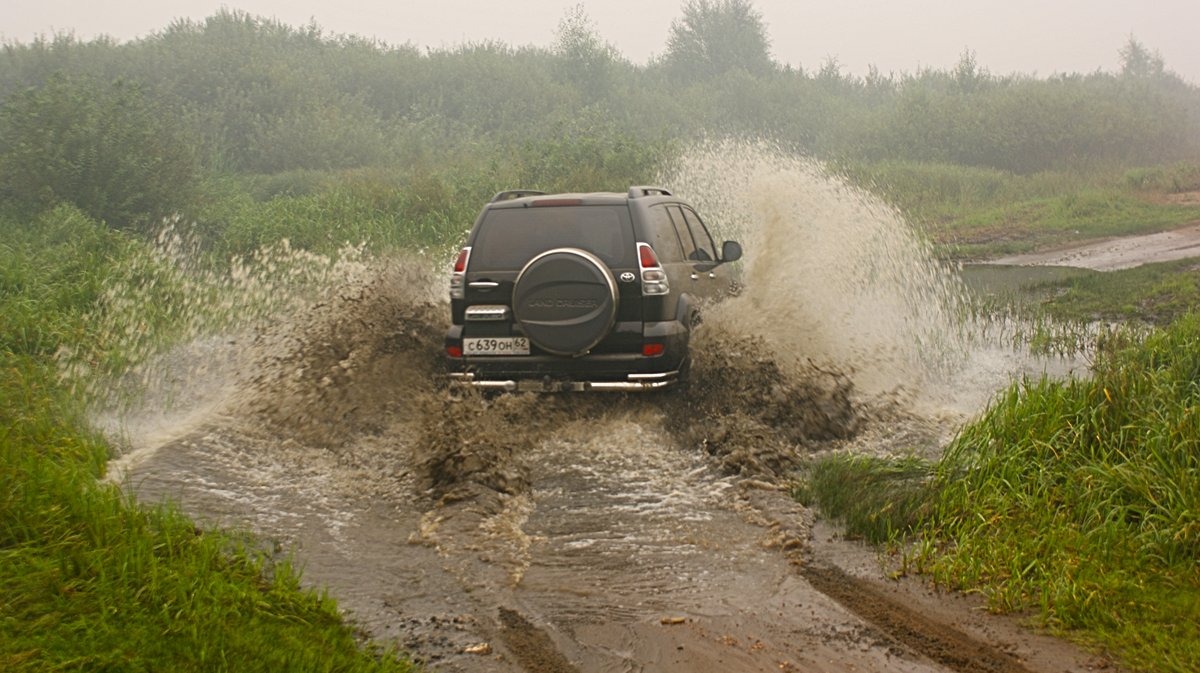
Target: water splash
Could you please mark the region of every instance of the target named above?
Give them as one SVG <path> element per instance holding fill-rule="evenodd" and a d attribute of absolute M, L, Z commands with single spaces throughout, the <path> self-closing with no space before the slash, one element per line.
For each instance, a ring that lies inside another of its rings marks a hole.
<path fill-rule="evenodd" d="M 952 430 L 1015 377 L 1048 366 L 1000 338 L 994 324 L 977 318 L 962 284 L 896 210 L 828 171 L 819 163 L 764 143 L 713 141 L 692 146 L 658 179 L 696 205 L 719 235 L 743 241 L 747 254 L 741 269 L 742 293 L 709 311 L 695 343 L 695 374 L 741 386 L 741 394 L 711 400 L 727 438 L 794 425 L 780 437 L 778 460 L 742 460 L 738 444 L 722 455 L 752 472 L 785 469 L 794 444 L 872 433 L 861 412 L 881 403 L 929 418 L 947 414 Z M 233 261 L 211 260 L 177 225 L 169 228 L 107 288 L 95 313 L 102 337 L 92 350 L 62 354 L 63 372 L 81 385 L 132 447 L 158 445 L 223 413 L 222 423 L 238 422 L 248 434 L 359 453 L 365 437 L 384 433 L 398 417 L 418 428 L 448 411 L 436 385 L 441 335 L 445 325 L 444 270 L 424 257 L 374 254 L 357 244 L 327 256 L 294 249 L 285 240 Z M 485 420 L 486 413 L 459 433 L 433 430 L 466 445 Z M 454 473 L 453 483 L 475 479 Z"/>
<path fill-rule="evenodd" d="M 926 411 L 953 409 L 957 418 L 977 411 L 1015 376 L 1042 371 L 1052 364 L 1011 348 L 1011 331 L 980 317 L 955 271 L 935 258 L 929 245 L 894 207 L 831 172 L 819 162 L 784 151 L 768 143 L 722 140 L 702 142 L 687 150 L 659 180 L 696 205 L 719 235 L 740 240 L 746 249 L 742 294 L 708 311 L 705 323 L 727 332 L 760 337 L 782 369 L 797 374 L 811 364 L 849 375 L 861 399 L 886 397 Z"/>
<path fill-rule="evenodd" d="M 97 338 L 85 348 L 60 351 L 58 358 L 62 379 L 92 408 L 94 421 L 128 453 L 154 448 L 210 422 L 219 415 L 242 418 L 250 428 L 274 430 L 325 445 L 337 444 L 335 435 L 350 436 L 379 422 L 364 419 L 389 399 L 379 393 L 384 384 L 366 385 L 367 378 L 402 387 L 415 375 L 429 380 L 430 361 L 436 359 L 442 313 L 430 260 L 415 253 L 382 257 L 367 252 L 364 245 L 347 245 L 329 255 L 293 248 L 286 239 L 229 260 L 214 259 L 179 222 L 169 222 L 155 239 L 124 261 L 104 289 L 91 315 Z"/>

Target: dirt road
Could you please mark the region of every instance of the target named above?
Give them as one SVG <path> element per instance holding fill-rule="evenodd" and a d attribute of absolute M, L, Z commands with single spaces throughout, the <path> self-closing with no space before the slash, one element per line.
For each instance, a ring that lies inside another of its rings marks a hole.
<path fill-rule="evenodd" d="M 848 397 L 843 379 L 814 369 L 808 378 L 788 378 L 767 358 L 700 359 L 696 372 L 717 386 L 685 397 L 456 397 L 429 383 L 435 325 L 400 337 L 364 338 L 371 329 L 344 337 L 359 344 L 358 366 L 337 367 L 343 376 L 319 393 L 355 403 L 336 406 L 313 398 L 314 388 L 260 375 L 243 391 L 208 409 L 202 421 L 174 436 L 146 435 L 147 444 L 112 465 L 143 501 L 174 500 L 206 524 L 250 530 L 300 560 L 307 584 L 329 590 L 354 621 L 376 640 L 397 643 L 436 671 L 516 673 L 646 671 L 680 672 L 853 671 L 1086 671 L 1109 663 L 982 611 L 978 603 L 936 593 L 917 580 L 890 581 L 872 551 L 841 539 L 789 496 L 787 473 L 812 453 L 858 443 L 880 447 L 881 422 Z M 282 371 L 328 371 L 327 353 L 350 359 L 319 329 L 315 338 L 270 361 Z M 927 429 L 916 424 L 903 432 L 905 442 L 937 440 Z M 379 396 L 399 383 L 409 384 L 404 395 Z M 891 416 L 889 434 L 905 419 Z M 739 350 L 722 340 L 722 353 Z"/>
<path fill-rule="evenodd" d="M 605 403 L 595 416 L 569 424 L 536 444 L 513 465 L 485 467 L 487 476 L 510 469 L 528 483 L 507 494 L 468 480 L 438 497 L 421 488 L 424 480 L 404 457 L 421 451 L 378 436 L 344 449 L 336 458 L 308 449 L 271 447 L 227 429 L 211 428 L 171 443 L 132 470 L 129 481 L 144 500 L 176 499 L 191 513 L 224 526 L 247 527 L 278 542 L 280 550 L 295 550 L 307 583 L 329 589 L 354 620 L 377 640 L 397 642 L 438 671 L 921 671 L 1085 671 L 1105 662 L 982 611 L 979 604 L 933 592 L 918 580 L 888 581 L 873 553 L 820 526 L 812 536 L 812 515 L 767 480 L 729 474 L 711 455 L 679 446 L 661 429 L 661 419 L 625 403 Z M 386 481 L 356 474 L 391 461 Z"/>
<path fill-rule="evenodd" d="M 988 264 L 1023 266 L 1062 266 L 1089 269 L 1099 271 L 1112 271 L 1131 268 L 1150 263 L 1200 257 L 1200 223 L 1183 228 L 1146 235 L 1113 238 L 1068 248 L 1015 255 L 992 260 Z"/>

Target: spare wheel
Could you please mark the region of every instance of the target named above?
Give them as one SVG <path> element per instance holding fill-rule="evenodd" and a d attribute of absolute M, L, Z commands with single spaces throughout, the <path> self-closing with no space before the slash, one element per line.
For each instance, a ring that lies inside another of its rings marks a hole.
<path fill-rule="evenodd" d="M 528 262 L 517 277 L 514 287 L 512 304 L 515 318 L 532 342 L 547 352 L 562 355 L 581 355 L 587 353 L 607 335 L 613 326 L 617 310 L 618 292 L 615 278 L 603 261 L 587 251 L 575 248 L 558 248 L 541 253 Z"/>

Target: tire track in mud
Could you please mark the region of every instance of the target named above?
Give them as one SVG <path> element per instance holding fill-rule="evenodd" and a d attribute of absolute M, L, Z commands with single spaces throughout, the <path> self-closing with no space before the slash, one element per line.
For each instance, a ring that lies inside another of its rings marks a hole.
<path fill-rule="evenodd" d="M 869 582 L 853 577 L 832 563 L 809 563 L 802 565 L 801 574 L 814 588 L 833 599 L 880 630 L 884 636 L 959 673 L 1033 673 L 1016 658 L 966 634 L 959 630 L 906 607 L 877 589 Z"/>
<path fill-rule="evenodd" d="M 688 396 L 664 395 L 653 399 L 662 408 L 662 424 L 682 451 L 701 446 L 708 457 L 700 459 L 712 474 L 727 475 L 724 483 L 736 492 L 742 520 L 762 530 L 762 545 L 791 560 L 806 583 L 872 626 L 851 634 L 848 640 L 882 651 L 886 657 L 899 656 L 919 671 L 921 657 L 961 673 L 1030 673 L 1015 657 L 950 626 L 911 610 L 832 564 L 807 561 L 812 546 L 803 513 L 780 503 L 787 477 L 809 454 L 827 442 L 852 438 L 859 425 L 872 422 L 864 408 L 852 404 L 846 378 L 815 368 L 804 379 L 785 378 L 771 359 L 749 354 L 761 351 L 753 338 L 739 341 L 727 335 L 699 341 L 697 368 L 711 385 Z M 505 426 L 526 427 L 531 414 L 541 419 L 519 448 L 508 447 L 501 455 L 536 454 L 544 473 L 526 484 L 535 490 L 549 479 L 562 489 L 557 480 L 580 465 L 569 460 L 558 465 L 538 445 L 562 439 L 559 432 L 589 415 L 612 432 L 612 422 L 638 406 L 631 400 L 601 401 L 565 398 L 503 398 L 496 411 Z M 518 663 L 529 673 L 607 669 L 593 666 L 579 670 L 555 645 L 554 640 L 522 613 L 505 605 L 499 606 L 500 638 Z M 697 640 L 718 644 L 718 649 L 736 649 L 742 640 L 710 628 L 703 617 L 677 618 L 661 622 L 690 626 L 676 651 L 698 648 Z M 582 627 L 571 622 L 570 610 L 536 595 L 536 589 L 520 601 L 550 627 L 568 631 Z M 646 624 L 648 612 L 614 606 L 603 601 L 587 603 L 616 622 Z M 451 454 L 478 455 L 488 439 L 474 435 L 456 436 L 440 444 Z M 457 427 L 492 438 L 513 436 L 479 419 L 488 413 L 482 410 L 475 419 Z M 496 484 L 475 469 L 448 476 L 441 467 L 437 476 L 448 483 Z M 597 481 L 596 473 L 618 473 L 620 465 L 606 464 L 595 470 L 588 484 L 569 482 L 564 486 L 579 494 Z M 573 649 L 574 660 L 595 659 L 601 638 L 588 636 L 592 649 Z M 759 670 L 759 664 L 718 660 L 722 664 L 711 670 Z M 795 651 L 773 663 L 781 670 L 800 670 Z M 575 567 L 568 570 L 580 582 L 597 576 L 593 568 Z M 764 644 L 765 639 L 747 636 L 749 647 L 785 651 L 785 647 Z M 593 488 L 588 504 L 599 510 L 602 504 Z M 855 661 L 843 652 L 836 654 L 852 670 Z M 534 567 L 536 586 L 548 571 Z M 697 670 L 693 659 L 684 667 L 655 670 Z M 554 512 L 565 504 L 551 499 L 545 502 Z M 433 461 L 436 465 L 463 464 L 458 459 Z M 619 497 L 624 492 L 619 488 L 598 490 Z M 706 358 L 714 347 L 727 357 Z M 669 611 L 669 601 L 650 610 Z M 610 442 L 624 441 L 618 432 L 609 437 Z M 599 631 L 621 629 L 610 624 Z M 641 639 L 662 638 L 642 633 Z M 655 529 L 668 534 L 669 525 Z M 650 419 L 636 419 L 644 426 Z M 572 640 L 566 632 L 559 639 Z"/>
<path fill-rule="evenodd" d="M 578 673 L 578 671 L 557 649 L 550 638 L 517 611 L 503 607 L 498 610 L 502 628 L 499 635 L 527 673 Z"/>

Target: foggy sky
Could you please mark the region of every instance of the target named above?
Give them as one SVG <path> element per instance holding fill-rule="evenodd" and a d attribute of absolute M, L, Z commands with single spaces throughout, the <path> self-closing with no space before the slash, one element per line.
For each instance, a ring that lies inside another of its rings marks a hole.
<path fill-rule="evenodd" d="M 1116 71 L 1119 67 L 1118 51 L 1131 35 L 1163 56 L 1167 68 L 1200 85 L 1200 0 L 823 0 L 755 0 L 768 31 L 775 60 L 814 71 L 832 56 L 847 73 L 862 75 L 872 63 L 884 73 L 952 67 L 966 50 L 972 50 L 979 64 L 995 74 L 1020 73 L 1042 75 L 1073 72 Z M 5 0 L 0 8 L 0 39 L 28 43 L 37 36 L 70 31 L 83 40 L 103 34 L 124 41 L 162 30 L 175 18 L 204 19 L 226 6 L 298 26 L 314 21 L 328 33 L 355 34 L 397 44 L 447 48 L 464 43 L 494 40 L 513 45 L 551 46 L 556 28 L 569 8 L 581 3 L 600 35 L 633 62 L 643 63 L 664 51 L 670 25 L 680 14 L 681 0 L 153 0 Z"/>

